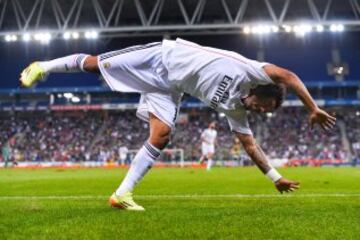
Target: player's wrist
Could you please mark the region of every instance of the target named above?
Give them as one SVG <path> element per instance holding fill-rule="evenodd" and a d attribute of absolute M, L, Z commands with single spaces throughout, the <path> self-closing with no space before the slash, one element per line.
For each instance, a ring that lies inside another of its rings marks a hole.
<path fill-rule="evenodd" d="M 278 181 L 282 178 L 281 174 L 274 168 L 272 168 L 265 174 L 272 182 L 276 183 Z"/>

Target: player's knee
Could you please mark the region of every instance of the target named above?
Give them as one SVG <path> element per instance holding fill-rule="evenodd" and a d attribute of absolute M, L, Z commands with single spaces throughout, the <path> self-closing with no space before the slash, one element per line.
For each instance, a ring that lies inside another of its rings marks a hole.
<path fill-rule="evenodd" d="M 169 142 L 170 140 L 171 130 L 167 130 L 169 131 L 164 131 L 158 134 L 150 136 L 150 143 L 157 148 L 161 150 L 165 148 Z"/>
<path fill-rule="evenodd" d="M 98 65 L 97 56 L 89 56 L 85 58 L 83 69 L 88 72 L 99 73 L 99 69 Z"/>

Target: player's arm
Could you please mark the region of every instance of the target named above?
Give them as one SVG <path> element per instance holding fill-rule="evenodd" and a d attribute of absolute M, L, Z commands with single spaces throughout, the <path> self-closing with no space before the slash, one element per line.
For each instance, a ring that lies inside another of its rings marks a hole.
<path fill-rule="evenodd" d="M 252 135 L 248 134 L 236 133 L 236 134 L 243 146 L 245 150 L 249 156 L 252 160 L 265 175 L 271 179 L 274 183 L 279 192 L 289 192 L 299 188 L 299 183 L 294 181 L 288 180 L 282 177 L 277 171 L 277 170 L 270 165 L 265 154 Z"/>
<path fill-rule="evenodd" d="M 206 133 L 204 132 L 207 130 L 203 131 L 203 133 L 201 135 L 201 142 L 204 143 L 202 142 L 208 143 L 205 136 Z"/>
<path fill-rule="evenodd" d="M 336 118 L 330 115 L 318 107 L 314 100 L 305 86 L 298 76 L 294 73 L 286 69 L 271 64 L 265 66 L 264 69 L 268 76 L 277 84 L 284 84 L 287 88 L 292 89 L 310 112 L 309 121 L 312 128 L 315 123 L 320 125 L 324 130 L 330 130 L 335 124 Z"/>

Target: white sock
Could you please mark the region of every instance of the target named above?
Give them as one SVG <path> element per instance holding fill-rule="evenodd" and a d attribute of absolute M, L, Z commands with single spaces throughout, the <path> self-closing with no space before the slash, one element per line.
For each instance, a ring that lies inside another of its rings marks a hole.
<path fill-rule="evenodd" d="M 150 169 L 156 159 L 160 154 L 160 150 L 155 147 L 148 142 L 145 142 L 144 146 L 141 148 L 135 156 L 127 173 L 124 179 L 115 193 L 118 197 L 122 195 L 128 191 L 132 191 L 134 187 L 144 176 Z"/>
<path fill-rule="evenodd" d="M 210 157 L 207 162 L 207 170 L 210 170 L 212 166 L 212 161 L 213 161 Z"/>
<path fill-rule="evenodd" d="M 75 72 L 79 72 L 84 71 L 83 67 L 86 57 L 90 55 L 84 54 L 75 54 L 73 55 L 72 55 L 56 59 L 48 61 L 45 61 L 39 62 L 40 67 L 42 67 L 46 73 L 58 73 Z"/>

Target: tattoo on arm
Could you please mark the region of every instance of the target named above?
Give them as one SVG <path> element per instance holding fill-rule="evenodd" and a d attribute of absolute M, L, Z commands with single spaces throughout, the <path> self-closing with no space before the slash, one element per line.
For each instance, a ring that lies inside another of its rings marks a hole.
<path fill-rule="evenodd" d="M 256 144 L 251 147 L 247 148 L 246 150 L 248 154 L 261 171 L 265 174 L 271 169 L 271 167 L 267 160 L 267 158 L 265 154 L 261 148 L 258 144 Z"/>
<path fill-rule="evenodd" d="M 268 162 L 267 158 L 265 154 L 261 148 L 256 142 L 256 141 L 252 135 L 249 135 L 238 133 L 237 136 L 241 142 L 245 150 L 252 160 L 265 175 L 272 167 Z"/>

